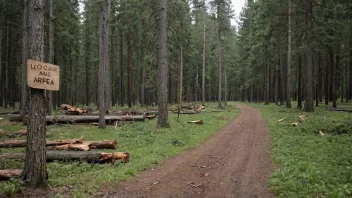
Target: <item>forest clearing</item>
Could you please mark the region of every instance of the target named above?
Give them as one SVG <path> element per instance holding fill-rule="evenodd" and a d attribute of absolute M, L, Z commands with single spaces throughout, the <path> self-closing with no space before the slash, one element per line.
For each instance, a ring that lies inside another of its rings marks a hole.
<path fill-rule="evenodd" d="M 179 0 L 0 0 L 0 196 L 29 197 L 273 197 L 352 197 L 352 124 L 351 120 L 352 104 L 352 2 L 330 0 Z"/>

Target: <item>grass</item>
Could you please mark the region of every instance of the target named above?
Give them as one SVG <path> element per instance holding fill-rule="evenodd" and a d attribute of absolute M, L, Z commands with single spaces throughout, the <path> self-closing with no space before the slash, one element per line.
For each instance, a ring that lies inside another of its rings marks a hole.
<path fill-rule="evenodd" d="M 319 108 L 315 108 L 315 112 L 308 113 L 298 110 L 295 108 L 287 109 L 283 106 L 256 104 L 250 103 L 249 105 L 260 110 L 262 114 L 269 124 L 272 143 L 272 157 L 277 169 L 271 174 L 270 185 L 272 190 L 280 197 L 310 197 L 319 198 L 326 197 L 333 198 L 352 197 L 352 114 L 344 112 L 327 111 L 322 103 Z M 299 120 L 298 115 L 306 115 L 306 121 L 300 123 L 296 128 L 290 124 Z M 279 122 L 275 121 L 286 117 L 285 121 Z M 325 135 L 320 135 L 319 131 L 325 132 Z M 350 106 L 342 105 L 345 107 Z"/>
<path fill-rule="evenodd" d="M 170 128 L 164 129 L 156 129 L 156 120 L 148 120 L 144 122 L 137 122 L 125 125 L 115 130 L 114 126 L 109 126 L 103 130 L 99 129 L 95 126 L 87 125 L 72 125 L 48 126 L 47 131 L 47 138 L 52 140 L 55 139 L 70 139 L 84 136 L 84 140 L 95 140 L 116 139 L 118 143 L 118 151 L 129 152 L 131 157 L 130 163 L 124 164 L 90 164 L 82 162 L 61 163 L 61 162 L 48 163 L 47 168 L 49 176 L 49 183 L 51 187 L 63 189 L 60 192 L 75 197 L 86 197 L 94 195 L 95 192 L 102 189 L 109 190 L 115 186 L 118 182 L 127 180 L 135 176 L 139 172 L 150 168 L 166 159 L 176 155 L 194 147 L 205 140 L 209 138 L 219 129 L 233 119 L 239 114 L 239 109 L 231 109 L 231 112 L 226 111 L 209 113 L 204 113 L 193 115 L 180 115 L 180 121 L 176 122 L 177 114 L 169 114 Z M 10 195 L 17 191 L 19 187 L 17 179 L 6 182 L 0 182 L 0 192 L 4 192 Z M 16 131 L 20 129 L 25 129 L 24 125 L 11 123 L 5 119 L 0 121 L 0 129 L 11 131 Z M 24 162 L 14 161 L 7 161 L 0 159 L 0 169 L 22 168 Z M 202 119 L 205 124 L 201 125 L 188 124 L 187 121 L 193 120 Z M 24 151 L 24 148 L 18 149 L 1 149 L 1 152 Z M 214 107 L 207 107 L 205 111 L 210 111 L 216 107 L 212 104 Z M 24 137 L 17 139 L 24 139 Z"/>

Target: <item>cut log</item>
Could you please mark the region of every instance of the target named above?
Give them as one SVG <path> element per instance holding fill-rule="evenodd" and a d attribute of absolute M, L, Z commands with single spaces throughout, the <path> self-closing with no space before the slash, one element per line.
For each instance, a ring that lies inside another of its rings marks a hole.
<path fill-rule="evenodd" d="M 46 119 L 47 124 L 53 124 L 57 123 L 62 124 L 83 123 L 86 123 L 99 122 L 99 116 L 90 115 L 88 116 L 47 116 Z M 144 121 L 145 119 L 144 115 L 126 116 L 106 115 L 105 117 L 105 121 L 108 122 L 112 123 L 118 121 Z"/>
<path fill-rule="evenodd" d="M 335 108 L 326 108 L 331 111 L 336 111 L 347 112 L 351 113 L 352 111 L 352 110 L 345 109 Z"/>
<path fill-rule="evenodd" d="M 292 126 L 298 126 L 300 122 L 294 122 L 293 124 L 292 122 Z"/>
<path fill-rule="evenodd" d="M 16 137 L 23 136 L 27 135 L 27 131 L 25 130 L 19 130 L 21 131 L 14 132 L 10 132 L 0 131 L 0 136 L 6 136 L 10 138 Z"/>
<path fill-rule="evenodd" d="M 82 138 L 67 140 L 52 140 L 54 141 L 48 140 L 46 142 L 46 146 L 54 146 L 68 144 L 81 144 L 83 141 L 83 137 L 80 137 Z M 9 141 L 0 142 L 0 148 L 21 147 L 25 147 L 27 143 L 27 140 L 7 140 Z"/>
<path fill-rule="evenodd" d="M 197 120 L 193 121 L 189 121 L 188 123 L 202 124 L 203 124 L 202 120 Z"/>
<path fill-rule="evenodd" d="M 121 160 L 122 163 L 125 163 L 129 161 L 129 153 L 125 152 L 115 152 L 113 153 L 101 152 L 81 151 L 83 152 L 69 151 L 56 151 L 52 150 L 54 151 L 48 151 L 46 152 L 47 160 L 48 162 L 55 161 L 85 161 L 91 163 L 114 163 L 116 159 L 117 160 Z M 0 159 L 2 159 L 9 160 L 7 159 L 24 160 L 25 158 L 25 153 L 8 153 L 0 155 Z"/>
<path fill-rule="evenodd" d="M 14 114 L 16 115 L 11 115 L 9 116 L 9 120 L 12 122 L 22 122 L 24 119 L 24 117 L 18 114 Z"/>
<path fill-rule="evenodd" d="M 62 109 L 67 110 L 73 107 L 74 106 L 72 106 L 68 104 L 62 104 L 61 107 Z"/>
<path fill-rule="evenodd" d="M 277 120 L 277 122 L 281 122 L 285 120 L 286 118 L 285 116 L 284 118 Z"/>
<path fill-rule="evenodd" d="M 300 122 L 306 121 L 305 120 L 305 115 L 301 115 L 299 116 Z"/>
<path fill-rule="evenodd" d="M 85 141 L 81 144 L 88 145 L 90 149 L 116 149 L 117 147 L 117 141 L 115 140 L 105 140 L 101 141 Z"/>
<path fill-rule="evenodd" d="M 48 145 L 47 150 L 71 150 L 82 151 L 86 151 L 90 150 L 90 149 L 89 145 L 83 144 L 65 144 L 65 145 L 49 146 Z"/>
<path fill-rule="evenodd" d="M 15 177 L 19 177 L 22 172 L 22 170 L 20 169 L 8 169 L 6 170 L 0 170 L 0 181 L 10 180 L 8 179 Z"/>
<path fill-rule="evenodd" d="M 197 110 L 199 113 L 200 111 L 205 109 L 205 105 L 200 105 L 200 106 Z"/>
<path fill-rule="evenodd" d="M 146 115 L 146 118 L 149 119 L 153 119 L 157 116 L 155 115 Z"/>

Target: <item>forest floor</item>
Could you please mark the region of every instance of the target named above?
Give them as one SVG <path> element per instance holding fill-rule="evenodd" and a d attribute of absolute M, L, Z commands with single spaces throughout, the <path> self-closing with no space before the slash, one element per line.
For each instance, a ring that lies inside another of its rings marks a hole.
<path fill-rule="evenodd" d="M 194 149 L 185 152 L 160 164 L 153 168 L 142 172 L 133 179 L 129 181 L 119 183 L 117 187 L 113 191 L 108 193 L 108 197 L 242 197 L 274 197 L 274 193 L 270 192 L 268 184 L 269 175 L 273 168 L 270 158 L 270 138 L 268 125 L 259 111 L 245 105 L 239 104 L 237 106 L 241 111 L 240 115 L 234 120 L 220 130 L 212 137 Z M 104 195 L 104 189 L 101 189 L 100 193 L 96 193 L 97 197 Z"/>

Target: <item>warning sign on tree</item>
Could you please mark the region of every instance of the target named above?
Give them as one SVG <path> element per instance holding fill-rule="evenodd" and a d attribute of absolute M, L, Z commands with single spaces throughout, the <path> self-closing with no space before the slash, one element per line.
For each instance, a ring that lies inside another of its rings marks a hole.
<path fill-rule="evenodd" d="M 27 63 L 27 83 L 29 87 L 34 88 L 41 89 L 58 91 L 59 89 L 59 66 L 51 64 L 32 60 L 28 60 Z"/>

